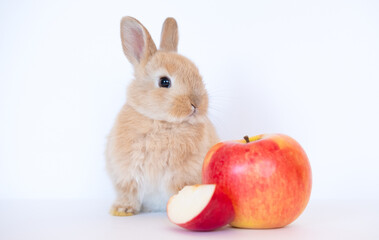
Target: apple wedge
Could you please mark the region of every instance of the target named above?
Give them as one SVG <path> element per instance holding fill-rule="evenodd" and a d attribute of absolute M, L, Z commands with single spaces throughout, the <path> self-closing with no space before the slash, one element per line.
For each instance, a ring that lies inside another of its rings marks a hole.
<path fill-rule="evenodd" d="M 228 196 L 224 193 L 214 184 L 200 184 L 198 185 L 186 186 L 177 194 L 170 198 L 167 205 L 167 215 L 171 222 L 186 229 L 196 231 L 211 231 L 226 225 L 232 221 L 233 221 L 235 215 L 232 203 Z"/>

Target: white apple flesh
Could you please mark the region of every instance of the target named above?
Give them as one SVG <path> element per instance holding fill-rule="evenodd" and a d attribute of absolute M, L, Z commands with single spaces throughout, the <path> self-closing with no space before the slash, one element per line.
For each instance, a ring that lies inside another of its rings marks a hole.
<path fill-rule="evenodd" d="M 231 222 L 234 218 L 234 210 L 231 201 L 228 196 L 213 184 L 205 184 L 201 185 L 185 186 L 180 192 L 169 199 L 167 206 L 167 213 L 170 221 L 179 226 L 189 230 L 198 231 L 210 231 L 224 226 Z"/>

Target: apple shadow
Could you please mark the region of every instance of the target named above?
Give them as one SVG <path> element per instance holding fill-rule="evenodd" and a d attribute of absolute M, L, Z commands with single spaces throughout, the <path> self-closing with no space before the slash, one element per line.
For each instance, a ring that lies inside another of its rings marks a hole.
<path fill-rule="evenodd" d="M 173 233 L 178 234 L 189 236 L 202 236 L 217 235 L 221 235 L 225 236 L 225 233 L 233 227 L 228 226 L 224 226 L 224 227 L 209 231 L 195 231 L 189 230 L 176 226 L 171 226 L 167 228 L 168 231 Z"/>
<path fill-rule="evenodd" d="M 228 225 L 214 230 L 208 231 L 195 231 L 189 230 L 176 226 L 171 226 L 167 228 L 167 230 L 173 233 L 183 234 L 188 235 L 205 235 L 209 234 L 216 235 L 221 234 L 225 237 L 225 233 L 230 232 L 240 231 L 244 231 L 248 232 L 249 231 L 254 232 L 252 231 L 261 232 L 266 232 L 271 231 L 269 232 L 275 231 L 279 232 L 280 231 L 286 231 L 294 229 L 296 229 L 296 227 L 294 228 L 293 226 L 289 225 L 283 227 L 273 228 L 239 228 Z"/>

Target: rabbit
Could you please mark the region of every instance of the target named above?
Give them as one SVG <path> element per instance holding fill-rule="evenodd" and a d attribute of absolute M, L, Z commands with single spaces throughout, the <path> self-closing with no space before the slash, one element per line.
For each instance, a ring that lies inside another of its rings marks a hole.
<path fill-rule="evenodd" d="M 219 141 L 215 128 L 207 116 L 208 104 L 208 95 L 198 69 L 195 64 L 185 57 L 177 53 L 178 37 L 177 21 L 173 18 L 167 18 L 162 26 L 160 49 L 157 48 L 146 28 L 136 19 L 128 16 L 121 19 L 121 38 L 123 51 L 127 58 L 134 68 L 134 78 L 127 89 L 127 99 L 118 115 L 109 135 L 106 150 L 106 167 L 117 194 L 116 199 L 111 208 L 111 214 L 117 216 L 127 216 L 136 214 L 140 212 L 165 211 L 168 198 L 175 194 L 185 186 L 201 183 L 201 173 L 203 160 L 208 150 Z"/>

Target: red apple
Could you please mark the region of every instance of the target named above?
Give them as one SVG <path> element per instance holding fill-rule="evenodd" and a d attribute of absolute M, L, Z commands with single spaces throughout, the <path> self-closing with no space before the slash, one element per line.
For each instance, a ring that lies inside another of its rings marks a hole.
<path fill-rule="evenodd" d="M 207 184 L 203 185 L 185 186 L 180 192 L 169 199 L 167 206 L 167 213 L 170 220 L 172 222 L 183 228 L 196 231 L 210 231 L 226 225 L 232 221 L 234 217 L 234 210 L 231 201 L 228 196 L 224 193 L 214 184 Z"/>
<path fill-rule="evenodd" d="M 300 145 L 293 139 L 285 135 L 279 134 L 265 134 L 242 140 L 222 142 L 217 144 L 210 149 L 205 158 L 202 171 L 203 183 L 208 184 L 217 184 L 230 198 L 233 204 L 235 212 L 235 218 L 230 224 L 235 227 L 244 228 L 275 228 L 282 227 L 291 223 L 303 212 L 310 198 L 312 181 L 311 168 L 306 154 Z"/>

